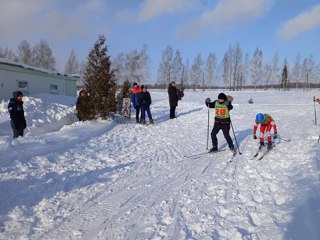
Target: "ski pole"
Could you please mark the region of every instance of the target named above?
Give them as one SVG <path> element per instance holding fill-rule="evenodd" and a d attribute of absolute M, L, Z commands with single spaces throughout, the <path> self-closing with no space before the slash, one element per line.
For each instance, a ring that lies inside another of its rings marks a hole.
<path fill-rule="evenodd" d="M 207 131 L 207 148 L 206 148 L 208 151 L 208 147 L 209 135 L 209 105 L 208 108 L 208 118 Z"/>
<path fill-rule="evenodd" d="M 241 156 L 242 153 L 240 151 L 240 150 L 235 134 L 234 129 L 230 118 L 230 122 L 233 133 L 237 147 L 238 151 Z"/>
<path fill-rule="evenodd" d="M 278 138 L 284 141 L 288 142 L 292 139 L 285 139 L 281 137 Z"/>
<path fill-rule="evenodd" d="M 315 95 L 314 97 L 314 107 L 315 121 L 315 125 L 317 125 L 317 121 L 316 112 L 316 108 L 315 104 L 316 100 L 315 102 Z"/>

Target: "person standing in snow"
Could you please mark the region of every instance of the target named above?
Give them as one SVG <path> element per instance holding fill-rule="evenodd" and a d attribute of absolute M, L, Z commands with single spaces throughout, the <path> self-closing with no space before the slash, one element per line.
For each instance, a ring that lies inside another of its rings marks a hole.
<path fill-rule="evenodd" d="M 10 116 L 11 122 L 10 120 L 11 127 L 13 131 L 13 138 L 18 138 L 19 136 L 23 137 L 24 129 L 27 127 L 26 122 L 24 114 L 23 101 L 22 102 L 23 95 L 21 91 L 17 91 L 13 92 L 13 98 L 11 98 L 9 103 L 8 105 L 8 109 Z"/>
<path fill-rule="evenodd" d="M 169 84 L 168 91 L 169 98 L 170 112 L 170 119 L 172 119 L 176 118 L 175 113 L 176 108 L 178 105 L 179 96 L 177 90 L 176 86 L 174 81 L 173 81 Z"/>
<path fill-rule="evenodd" d="M 270 132 L 272 127 L 273 127 L 274 134 L 273 137 L 275 140 L 277 137 L 277 127 L 275 122 L 273 118 L 268 114 L 257 113 L 253 129 L 253 138 L 256 139 L 257 139 L 256 132 L 259 125 L 260 123 L 260 149 L 263 145 L 264 147 L 264 136 L 265 132 L 266 132 L 268 143 L 268 149 L 271 149 L 272 147 L 272 140 Z"/>
<path fill-rule="evenodd" d="M 218 100 L 211 102 L 211 98 L 207 98 L 205 101 L 206 106 L 210 108 L 215 108 L 215 119 L 213 128 L 211 133 L 212 145 L 213 145 L 211 149 L 210 148 L 210 152 L 213 152 L 218 151 L 218 140 L 216 135 L 217 135 L 220 130 L 222 130 L 224 136 L 228 144 L 230 150 L 234 151 L 234 145 L 229 133 L 230 129 L 231 121 L 229 111 L 233 109 L 232 102 L 233 98 L 231 96 L 227 96 L 223 93 L 218 94 Z"/>
<path fill-rule="evenodd" d="M 151 112 L 150 110 L 150 106 L 152 102 L 150 93 L 148 92 L 147 87 L 147 86 L 142 85 L 141 88 L 142 88 L 142 92 L 140 94 L 139 98 L 139 102 L 141 106 L 141 124 L 146 124 L 145 115 L 146 111 L 148 116 L 151 125 L 152 124 L 154 123 L 154 122 L 152 118 Z"/>
<path fill-rule="evenodd" d="M 84 121 L 89 119 L 89 108 L 88 110 L 89 101 L 88 96 L 85 90 L 81 90 L 77 99 L 76 105 L 77 117 L 79 120 L 80 121 Z"/>
<path fill-rule="evenodd" d="M 142 91 L 141 87 L 135 82 L 133 83 L 133 87 L 131 95 L 131 101 L 136 111 L 136 123 L 140 123 L 140 112 L 141 106 L 139 102 L 139 97 Z"/>

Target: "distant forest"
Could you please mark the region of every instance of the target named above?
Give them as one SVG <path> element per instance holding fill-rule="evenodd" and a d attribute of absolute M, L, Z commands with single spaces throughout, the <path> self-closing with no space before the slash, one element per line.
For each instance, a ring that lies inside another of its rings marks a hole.
<path fill-rule="evenodd" d="M 271 61 L 264 61 L 262 49 L 256 48 L 252 54 L 243 51 L 239 43 L 229 46 L 222 59 L 217 58 L 214 52 L 208 52 L 207 56 L 203 57 L 200 52 L 192 60 L 184 59 L 180 51 L 168 45 L 162 52 L 162 56 L 159 60 L 156 76 L 151 76 L 150 69 L 150 58 L 148 54 L 148 46 L 144 45 L 141 49 L 134 50 L 128 53 L 120 53 L 111 60 L 111 67 L 114 72 L 115 83 L 120 86 L 126 81 L 147 84 L 151 87 L 162 88 L 166 88 L 171 81 L 175 81 L 180 88 L 187 89 L 201 89 L 226 88 L 232 91 L 237 91 L 245 89 L 267 89 L 271 88 L 286 89 L 294 88 L 301 89 L 320 88 L 320 66 L 311 55 L 305 58 L 299 52 L 290 65 L 286 57 L 282 62 L 276 52 Z M 42 39 L 32 47 L 27 40 L 22 40 L 15 51 L 7 48 L 0 48 L 0 57 L 25 64 L 55 71 L 56 69 L 56 60 L 53 52 L 49 45 L 48 41 Z M 75 74 L 83 76 L 89 60 L 79 62 L 74 49 L 72 49 L 65 65 L 64 74 Z M 153 62 L 157 62 L 153 58 Z M 83 85 L 80 81 L 79 85 Z"/>

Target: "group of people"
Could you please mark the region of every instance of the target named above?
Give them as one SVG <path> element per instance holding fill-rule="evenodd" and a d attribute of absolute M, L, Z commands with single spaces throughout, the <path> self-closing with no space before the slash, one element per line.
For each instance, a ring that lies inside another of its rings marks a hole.
<path fill-rule="evenodd" d="M 208 108 L 215 108 L 215 122 L 211 133 L 212 145 L 211 152 L 218 151 L 218 143 L 217 134 L 221 129 L 231 151 L 235 151 L 234 145 L 229 133 L 231 124 L 230 116 L 230 112 L 233 108 L 232 102 L 233 98 L 223 93 L 220 93 L 217 100 L 211 102 L 210 98 L 205 99 L 205 103 Z M 152 102 L 150 92 L 149 94 L 147 86 L 140 86 L 135 82 L 133 86 L 131 98 L 133 106 L 136 111 L 136 123 L 146 124 L 146 113 L 147 113 L 150 123 L 154 123 L 150 109 L 150 106 Z M 24 114 L 23 101 L 23 95 L 21 91 L 15 91 L 8 105 L 8 109 L 11 121 L 10 122 L 13 133 L 13 137 L 16 138 L 23 135 L 24 130 L 27 126 Z M 253 138 L 257 139 L 256 133 L 259 125 L 260 125 L 260 146 L 264 146 L 264 134 L 266 133 L 268 142 L 267 147 L 272 149 L 272 139 L 270 132 L 272 128 L 274 132 L 273 137 L 275 140 L 277 137 L 277 127 L 273 118 L 269 114 L 257 113 L 253 129 Z M 182 94 L 178 92 L 174 81 L 169 84 L 168 90 L 170 110 L 170 119 L 176 118 L 175 111 Z M 82 116 L 81 105 L 82 107 L 82 102 L 87 100 L 87 96 L 84 90 L 79 92 L 79 97 L 77 101 L 77 115 L 80 120 L 84 120 L 85 116 Z"/>
<path fill-rule="evenodd" d="M 150 109 L 150 106 L 152 102 L 150 92 L 149 94 L 147 86 L 143 85 L 139 86 L 138 83 L 134 82 L 131 97 L 132 104 L 134 108 L 136 111 L 136 123 L 146 124 L 146 113 L 147 113 L 149 120 L 150 124 L 154 124 L 154 123 Z"/>
<path fill-rule="evenodd" d="M 213 128 L 211 132 L 212 147 L 209 152 L 214 152 L 218 151 L 218 143 L 217 134 L 221 129 L 226 140 L 230 150 L 235 152 L 234 144 L 230 136 L 230 127 L 231 125 L 230 112 L 233 108 L 232 102 L 234 98 L 223 93 L 219 93 L 218 99 L 212 102 L 210 98 L 207 98 L 205 101 L 206 106 L 209 108 L 215 108 L 215 119 Z M 277 139 L 277 127 L 275 122 L 273 118 L 268 114 L 264 113 L 258 113 L 256 116 L 253 129 L 253 138 L 257 139 L 256 133 L 259 125 L 260 125 L 260 144 L 259 148 L 264 147 L 264 136 L 266 132 L 268 144 L 267 145 L 268 149 L 272 149 L 272 139 L 270 131 L 273 128 L 274 133 L 272 138 Z"/>
<path fill-rule="evenodd" d="M 134 81 L 131 97 L 132 104 L 136 111 L 136 121 L 137 123 L 146 124 L 145 113 L 147 113 L 150 123 L 153 124 L 154 122 L 151 115 L 150 106 L 152 102 L 150 93 L 148 91 L 146 86 L 142 85 L 141 87 L 135 82 Z M 172 119 L 176 118 L 176 107 L 178 106 L 178 102 L 183 96 L 183 92 L 175 87 L 177 86 L 173 80 L 169 85 L 168 88 L 169 103 L 170 109 L 170 119 Z M 140 109 L 141 111 L 141 118 L 140 115 Z"/>

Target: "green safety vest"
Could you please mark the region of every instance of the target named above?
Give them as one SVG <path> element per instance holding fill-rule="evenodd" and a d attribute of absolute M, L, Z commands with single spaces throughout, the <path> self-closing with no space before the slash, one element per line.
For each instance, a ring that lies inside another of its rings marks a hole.
<path fill-rule="evenodd" d="M 229 110 L 228 109 L 226 105 L 222 104 L 218 101 L 216 101 L 215 104 L 215 117 L 219 119 L 225 119 L 230 118 Z"/>

